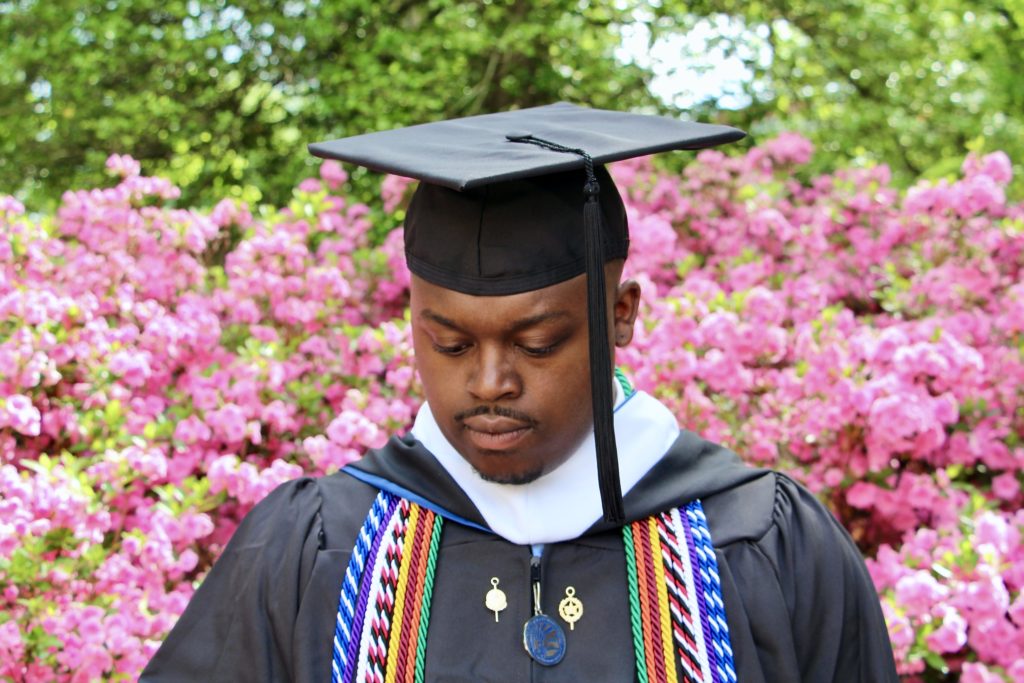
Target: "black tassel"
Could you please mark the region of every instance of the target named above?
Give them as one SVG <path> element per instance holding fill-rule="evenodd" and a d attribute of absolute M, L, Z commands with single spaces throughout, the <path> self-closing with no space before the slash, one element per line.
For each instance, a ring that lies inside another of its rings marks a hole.
<path fill-rule="evenodd" d="M 605 255 L 601 214 L 597 196 L 597 182 L 592 180 L 588 185 L 584 212 L 589 340 L 592 390 L 592 403 L 599 483 L 605 522 L 622 526 L 625 517 L 622 498 L 613 421 L 613 406 L 612 363 L 608 337 L 608 325 L 604 269 Z"/>
<path fill-rule="evenodd" d="M 586 198 L 583 211 L 585 239 L 585 263 L 587 282 L 588 325 L 592 404 L 599 487 L 605 521 L 618 526 L 624 524 L 625 518 L 619 473 L 613 419 L 613 406 L 612 361 L 608 338 L 608 326 L 604 268 L 605 258 L 603 221 L 598 198 L 600 190 L 593 168 L 593 160 L 584 150 L 571 148 L 530 135 L 510 133 L 506 136 L 510 141 L 531 144 L 558 152 L 576 154 L 583 159 L 587 179 L 584 192 Z"/>

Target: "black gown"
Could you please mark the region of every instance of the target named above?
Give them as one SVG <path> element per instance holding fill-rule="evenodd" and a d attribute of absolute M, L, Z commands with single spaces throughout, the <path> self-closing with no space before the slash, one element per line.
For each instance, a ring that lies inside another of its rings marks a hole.
<path fill-rule="evenodd" d="M 638 519 L 701 498 L 716 552 L 739 683 L 837 682 L 882 683 L 897 681 L 892 652 L 877 595 L 856 546 L 833 517 L 811 494 L 782 474 L 747 467 L 731 452 L 684 431 L 669 451 L 624 498 L 628 521 Z M 530 547 L 511 543 L 495 535 L 451 520 L 456 516 L 487 527 L 478 510 L 432 455 L 411 437 L 397 438 L 353 465 L 363 478 L 378 479 L 410 492 L 447 517 L 439 550 L 425 662 L 425 680 L 458 683 L 636 681 L 621 528 L 599 523 L 575 540 L 547 545 L 543 555 L 543 611 L 554 616 L 566 586 L 572 585 L 584 605 L 584 615 L 567 634 L 565 660 L 550 668 L 534 663 L 522 647 L 522 625 L 532 614 Z M 343 471 L 320 479 L 304 478 L 283 484 L 250 512 L 139 680 L 148 683 L 176 681 L 261 681 L 329 682 L 338 594 L 355 537 L 378 490 Z M 497 623 L 483 600 L 496 575 L 509 600 Z"/>

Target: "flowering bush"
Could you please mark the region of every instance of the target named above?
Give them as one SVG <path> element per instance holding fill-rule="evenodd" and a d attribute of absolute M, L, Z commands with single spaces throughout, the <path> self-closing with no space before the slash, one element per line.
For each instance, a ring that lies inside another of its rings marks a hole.
<path fill-rule="evenodd" d="M 132 680 L 155 650 L 245 512 L 277 484 L 302 473 L 330 473 L 409 425 L 420 400 L 405 312 L 408 279 L 395 212 L 402 206 L 408 183 L 388 178 L 381 210 L 346 201 L 345 173 L 331 161 L 299 185 L 289 206 L 253 216 L 247 207 L 225 199 L 210 212 L 172 208 L 178 189 L 158 178 L 143 178 L 134 159 L 114 156 L 107 165 L 119 179 L 112 188 L 66 193 L 57 215 L 32 219 L 14 198 L 0 198 L 0 676 L 13 681 Z M 1003 154 L 966 160 L 961 178 L 896 192 L 884 167 L 844 171 L 799 183 L 793 176 L 813 152 L 806 140 L 786 134 L 736 159 L 707 150 L 679 178 L 662 176 L 641 160 L 612 168 L 625 195 L 634 240 L 628 270 L 645 288 L 636 342 L 618 356 L 638 384 L 673 408 L 684 425 L 733 447 L 752 461 L 791 472 L 827 501 L 863 549 L 882 598 L 901 671 L 908 680 L 1024 681 L 1024 514 L 1020 513 L 1024 428 L 1024 209 L 1005 200 L 1011 165 Z M 369 234 L 386 234 L 382 245 L 371 244 Z"/>

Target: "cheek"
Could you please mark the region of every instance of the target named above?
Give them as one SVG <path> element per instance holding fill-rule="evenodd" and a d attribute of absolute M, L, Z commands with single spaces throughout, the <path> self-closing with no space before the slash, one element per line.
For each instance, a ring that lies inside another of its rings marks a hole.
<path fill-rule="evenodd" d="M 414 330 L 413 339 L 414 360 L 422 385 L 425 399 L 430 404 L 432 412 L 450 440 L 455 436 L 448 431 L 456 413 L 475 407 L 478 403 L 469 395 L 468 388 L 469 378 L 472 373 L 472 366 L 468 356 L 452 357 L 441 355 L 434 349 L 432 337 L 425 331 Z"/>
<path fill-rule="evenodd" d="M 428 335 L 414 328 L 413 335 L 414 363 L 421 380 L 427 400 L 433 406 L 441 407 L 444 403 L 443 398 L 444 390 L 453 383 L 444 381 L 445 371 L 438 361 L 437 354 L 433 352 L 432 343 Z"/>
<path fill-rule="evenodd" d="M 586 347 L 582 349 L 572 349 L 572 354 L 567 354 L 563 363 L 559 363 L 556 367 L 537 369 L 535 380 L 540 391 L 544 396 L 545 409 L 562 423 L 563 428 L 573 424 L 589 424 L 591 409 L 589 366 L 587 362 Z"/>

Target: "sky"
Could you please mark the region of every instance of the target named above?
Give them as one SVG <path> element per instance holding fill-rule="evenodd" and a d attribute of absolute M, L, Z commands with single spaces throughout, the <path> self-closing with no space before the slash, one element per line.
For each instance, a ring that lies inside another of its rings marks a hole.
<path fill-rule="evenodd" d="M 760 31 L 751 31 L 735 20 L 725 15 L 703 19 L 687 34 L 672 34 L 661 37 L 649 49 L 650 32 L 642 21 L 622 27 L 623 41 L 617 55 L 621 60 L 650 68 L 655 75 L 651 85 L 652 92 L 664 101 L 682 108 L 687 108 L 709 97 L 719 97 L 718 108 L 741 108 L 749 104 L 749 98 L 742 94 L 742 85 L 752 79 L 752 73 L 744 63 L 744 58 L 757 60 L 763 64 L 770 60 L 770 53 Z M 740 54 L 727 55 L 723 48 L 712 44 L 714 37 L 742 37 Z"/>

